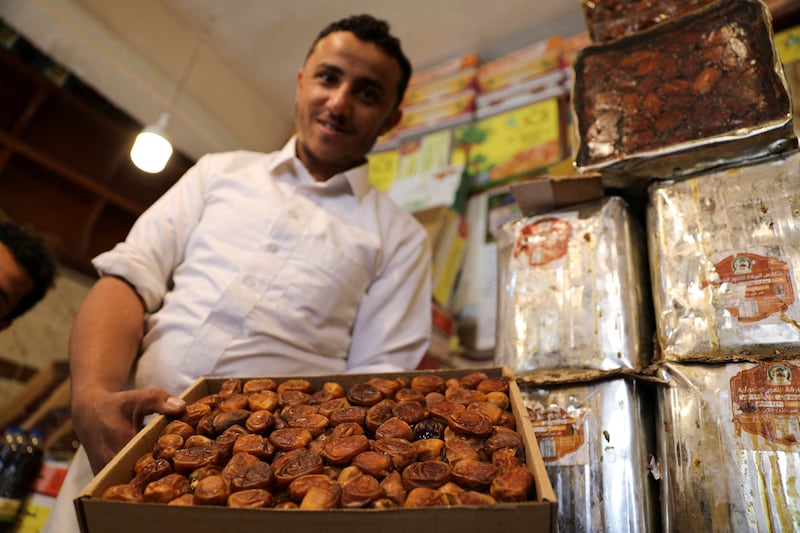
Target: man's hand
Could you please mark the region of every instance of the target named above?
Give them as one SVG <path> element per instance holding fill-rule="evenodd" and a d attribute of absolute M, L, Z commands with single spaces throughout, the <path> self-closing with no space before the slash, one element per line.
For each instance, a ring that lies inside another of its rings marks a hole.
<path fill-rule="evenodd" d="M 144 417 L 155 412 L 177 417 L 185 411 L 186 402 L 159 389 L 146 389 L 144 390 L 130 390 L 119 392 L 109 392 L 100 390 L 90 391 L 82 391 L 73 397 L 72 414 L 76 433 L 88 456 L 93 472 L 97 473 L 130 441 L 141 427 Z"/>

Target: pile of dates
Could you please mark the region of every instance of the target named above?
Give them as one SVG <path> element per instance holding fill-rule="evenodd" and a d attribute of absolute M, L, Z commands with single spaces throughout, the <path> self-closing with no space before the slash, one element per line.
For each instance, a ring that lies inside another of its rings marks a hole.
<path fill-rule="evenodd" d="M 172 505 L 213 505 L 235 507 L 293 509 L 376 508 L 408 508 L 467 505 L 492 505 L 502 502 L 523 502 L 534 498 L 534 479 L 525 464 L 525 447 L 509 408 L 508 379 L 474 372 L 459 378 L 446 379 L 431 372 L 400 378 L 373 377 L 345 388 L 337 382 L 325 382 L 318 391 L 307 379 L 224 379 L 220 391 L 189 404 L 182 418 L 169 421 L 150 451 L 136 461 L 131 482 L 109 487 L 101 496 L 109 500 L 164 503 Z"/>
<path fill-rule="evenodd" d="M 684 17 L 685 24 L 666 25 L 658 30 L 622 39 L 606 45 L 587 48 L 577 61 L 574 101 L 581 142 L 576 159 L 577 166 L 587 166 L 689 142 L 698 143 L 706 138 L 728 134 L 744 135 L 773 123 L 788 119 L 791 108 L 787 92 L 775 67 L 775 56 L 761 4 L 753 2 L 731 2 L 718 9 Z"/>
<path fill-rule="evenodd" d="M 639 32 L 691 12 L 702 8 L 717 0 L 582 0 L 582 7 L 592 40 L 596 42 L 603 42 Z"/>

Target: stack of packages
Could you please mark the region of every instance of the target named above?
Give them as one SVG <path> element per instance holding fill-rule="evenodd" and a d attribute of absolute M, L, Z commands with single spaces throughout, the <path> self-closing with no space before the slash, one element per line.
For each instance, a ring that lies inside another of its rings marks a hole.
<path fill-rule="evenodd" d="M 495 363 L 512 367 L 517 376 L 547 470 L 558 500 L 559 531 L 656 531 L 658 511 L 655 488 L 647 476 L 648 459 L 655 453 L 650 390 L 628 375 L 649 364 L 651 331 L 647 293 L 644 234 L 622 199 L 612 196 L 504 223 L 498 237 L 498 307 Z"/>
<path fill-rule="evenodd" d="M 396 135 L 406 137 L 471 121 L 475 106 L 477 74 L 479 58 L 474 51 L 441 63 L 412 76 L 402 104 L 403 116 L 395 131 Z"/>
<path fill-rule="evenodd" d="M 565 95 L 569 92 L 566 83 L 568 77 L 564 68 L 562 59 L 564 40 L 562 36 L 555 36 L 527 46 L 514 52 L 479 66 L 477 72 L 477 84 L 478 94 L 475 100 L 476 108 L 475 117 L 479 119 L 506 110 L 535 102 Z"/>
<path fill-rule="evenodd" d="M 660 520 L 665 530 L 794 531 L 800 529 L 797 477 L 800 466 L 800 310 L 793 282 L 800 258 L 797 219 L 800 208 L 800 167 L 786 82 L 773 43 L 770 15 L 762 2 L 745 0 L 664 2 L 595 1 L 582 3 L 593 44 L 579 52 L 574 63 L 573 111 L 578 142 L 574 162 L 580 174 L 600 174 L 606 191 L 647 189 L 646 240 L 641 241 L 625 201 L 614 196 L 506 223 L 499 253 L 497 363 L 511 365 L 526 384 L 528 407 L 559 502 L 559 526 L 564 530 L 655 531 Z M 638 279 L 644 251 L 649 254 L 650 283 Z M 652 323 L 656 331 L 655 359 L 647 342 Z M 652 503 L 660 487 L 660 512 Z M 655 439 L 655 458 L 647 455 Z"/>

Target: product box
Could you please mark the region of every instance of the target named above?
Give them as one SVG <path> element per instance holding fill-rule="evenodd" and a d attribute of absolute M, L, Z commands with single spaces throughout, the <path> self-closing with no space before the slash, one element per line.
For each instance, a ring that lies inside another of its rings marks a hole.
<path fill-rule="evenodd" d="M 477 52 L 472 51 L 446 60 L 432 66 L 419 71 L 415 71 L 412 75 L 408 85 L 409 89 L 455 74 L 461 71 L 477 67 L 479 63 L 479 58 Z"/>
<path fill-rule="evenodd" d="M 652 387 L 638 380 L 621 377 L 610 378 L 601 372 L 581 372 L 577 382 L 570 380 L 576 373 L 564 370 L 545 372 L 542 380 L 533 380 L 535 374 L 520 376 L 519 383 L 550 479 L 559 500 L 558 529 L 563 532 L 582 531 L 621 531 L 645 533 L 659 531 L 658 485 L 649 472 L 650 458 L 655 455 L 654 400 Z"/>
<path fill-rule="evenodd" d="M 445 127 L 466 122 L 472 119 L 475 103 L 476 90 L 472 89 L 467 89 L 458 93 L 452 94 L 433 102 L 425 102 L 404 108 L 401 120 L 397 127 L 398 134 L 404 136 L 423 132 L 432 129 Z"/>
<path fill-rule="evenodd" d="M 540 369 L 583 369 L 610 370 L 618 368 L 639 368 L 649 365 L 652 355 L 650 318 L 651 308 L 647 286 L 646 243 L 643 232 L 623 198 L 612 196 L 506 222 L 500 228 L 497 238 L 497 299 L 495 364 L 510 367 L 517 375 Z"/>
<path fill-rule="evenodd" d="M 167 417 L 157 415 L 84 489 L 74 501 L 82 533 L 139 533 L 150 530 L 169 531 L 191 531 L 195 533 L 218 533 L 222 531 L 266 530 L 299 533 L 350 533 L 354 531 L 380 531 L 386 533 L 402 533 L 419 529 L 423 525 L 429 531 L 461 533 L 465 531 L 555 532 L 556 502 L 532 428 L 526 422 L 526 409 L 515 380 L 509 380 L 509 397 L 518 432 L 525 443 L 526 463 L 534 479 L 536 499 L 528 502 L 487 506 L 434 507 L 410 509 L 355 509 L 315 510 L 239 509 L 211 506 L 186 506 L 146 503 L 133 503 L 104 500 L 99 497 L 109 486 L 130 482 L 134 464 L 140 457 L 151 450 L 161 432 L 169 421 Z M 335 381 L 346 388 L 375 376 L 393 378 L 402 376 L 411 377 L 427 373 L 438 375 L 445 379 L 462 377 L 477 370 L 473 369 L 388 373 L 368 375 L 349 374 L 326 376 L 304 377 L 318 389 L 326 382 Z M 183 399 L 192 402 L 219 390 L 225 378 L 200 378 L 181 395 Z M 490 377 L 511 376 L 508 369 L 494 368 L 480 369 Z"/>
<path fill-rule="evenodd" d="M 558 69 L 537 77 L 500 89 L 479 94 L 476 98 L 476 120 L 507 110 L 552 98 L 566 97 L 569 93 L 569 89 L 566 85 L 567 76 L 566 69 Z"/>
<path fill-rule="evenodd" d="M 557 35 L 547 39 L 537 42 L 494 60 L 480 65 L 477 79 L 479 89 L 481 93 L 499 90 L 561 68 L 561 52 L 563 44 L 563 36 Z"/>
<path fill-rule="evenodd" d="M 427 231 L 432 248 L 433 265 L 432 276 L 433 300 L 443 307 L 448 308 L 458 276 L 464 260 L 467 236 L 467 225 L 465 219 L 451 207 L 445 206 L 437 206 L 412 213 Z"/>
<path fill-rule="evenodd" d="M 423 84 L 417 84 L 408 88 L 404 97 L 403 106 L 405 107 L 426 102 L 432 102 L 463 91 L 476 88 L 477 69 L 475 67 L 463 70 L 442 78 L 433 80 Z"/>
<path fill-rule="evenodd" d="M 445 363 L 449 361 L 451 339 L 455 334 L 455 323 L 452 315 L 445 309 L 439 305 L 434 300 L 432 303 L 432 322 L 431 339 L 427 355 L 436 361 Z"/>

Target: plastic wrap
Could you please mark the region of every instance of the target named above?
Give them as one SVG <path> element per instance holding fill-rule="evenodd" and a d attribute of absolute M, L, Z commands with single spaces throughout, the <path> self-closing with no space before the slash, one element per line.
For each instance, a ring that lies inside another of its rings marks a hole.
<path fill-rule="evenodd" d="M 674 361 L 718 361 L 800 355 L 800 305 L 798 298 L 797 274 L 800 270 L 800 227 L 797 222 L 800 214 L 800 153 L 796 153 L 748 166 L 706 174 L 682 181 L 657 183 L 651 186 L 647 220 L 653 297 L 658 344 L 663 359 Z"/>
<path fill-rule="evenodd" d="M 657 433 L 662 479 L 661 494 L 664 531 L 792 532 L 800 530 L 800 486 L 797 481 L 800 470 L 800 366 L 796 362 L 753 363 L 708 365 L 664 363 L 661 374 L 672 386 L 659 388 Z"/>
<path fill-rule="evenodd" d="M 498 238 L 498 302 L 495 362 L 521 373 L 539 368 L 585 368 L 605 370 L 623 367 L 638 367 L 648 364 L 651 358 L 652 317 L 648 290 L 644 234 L 630 214 L 627 204 L 621 198 L 611 197 L 544 214 L 508 222 L 501 226 Z"/>

